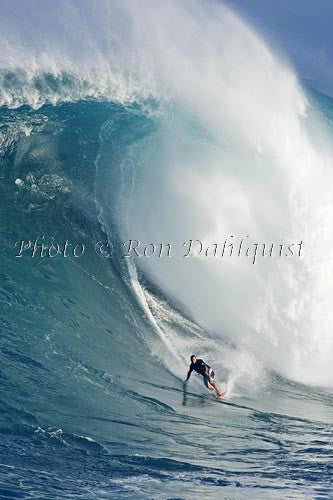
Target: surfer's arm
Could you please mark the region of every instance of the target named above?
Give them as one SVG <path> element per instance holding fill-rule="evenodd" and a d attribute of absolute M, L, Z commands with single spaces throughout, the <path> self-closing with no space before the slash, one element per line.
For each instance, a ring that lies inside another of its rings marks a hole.
<path fill-rule="evenodd" d="M 192 365 L 191 365 L 187 374 L 187 377 L 185 381 L 186 382 L 188 381 L 190 377 L 193 370 L 193 369 Z"/>

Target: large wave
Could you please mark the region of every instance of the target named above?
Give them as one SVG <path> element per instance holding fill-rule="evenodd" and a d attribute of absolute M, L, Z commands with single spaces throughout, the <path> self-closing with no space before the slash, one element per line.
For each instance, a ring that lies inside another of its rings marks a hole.
<path fill-rule="evenodd" d="M 102 145 L 98 161 L 98 175 L 106 179 L 110 162 L 118 161 L 118 174 L 122 187 L 111 193 L 110 183 L 98 182 L 104 224 L 110 229 L 115 220 L 121 237 L 137 239 L 143 242 L 172 242 L 175 246 L 191 238 L 209 242 L 222 242 L 229 236 L 248 236 L 262 242 L 304 241 L 304 252 L 301 259 L 272 259 L 252 265 L 248 259 L 173 259 L 139 258 L 135 263 L 166 292 L 177 300 L 210 335 L 231 340 L 241 352 L 256 356 L 260 361 L 290 378 L 311 384 L 331 385 L 333 381 L 331 358 L 333 353 L 331 301 L 333 292 L 329 278 L 332 265 L 329 250 L 332 244 L 331 153 L 328 126 L 319 115 L 288 64 L 267 47 L 260 37 L 234 14 L 218 2 L 132 1 L 80 2 L 80 12 L 75 2 L 58 1 L 46 10 L 44 2 L 36 1 L 32 10 L 19 0 L 5 6 L 1 22 L 1 104 L 14 108 L 24 104 L 37 108 L 44 104 L 88 98 L 105 99 L 120 103 L 139 103 L 138 114 L 144 117 L 129 136 L 123 137 L 120 151 L 112 135 L 126 117 L 112 117 L 101 132 Z M 12 20 L 25 19 L 25 30 L 18 32 Z"/>

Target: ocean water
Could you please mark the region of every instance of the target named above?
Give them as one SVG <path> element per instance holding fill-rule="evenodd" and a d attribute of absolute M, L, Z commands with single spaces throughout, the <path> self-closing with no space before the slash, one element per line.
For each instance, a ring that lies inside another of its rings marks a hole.
<path fill-rule="evenodd" d="M 333 400 L 331 284 L 332 202 L 332 99 L 315 91 L 260 39 L 259 35 L 218 2 L 102 2 L 33 2 L 28 10 L 19 0 L 3 7 L 0 66 L 0 214 L 1 218 L 0 329 L 0 498 L 43 499 L 236 499 L 333 499 L 332 476 Z M 183 258 L 183 241 L 223 242 L 228 237 L 246 237 L 258 242 L 304 241 L 304 256 L 251 262 L 248 258 Z M 195 374 L 183 385 L 192 352 L 212 365 L 226 398 L 218 402 Z M 143 249 L 151 243 L 171 243 L 173 256 L 142 256 Z M 140 240 L 140 257 L 125 258 L 127 240 Z"/>

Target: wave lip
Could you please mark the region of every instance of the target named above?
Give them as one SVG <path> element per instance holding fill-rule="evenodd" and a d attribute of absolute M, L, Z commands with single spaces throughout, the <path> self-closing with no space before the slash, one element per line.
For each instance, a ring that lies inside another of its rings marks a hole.
<path fill-rule="evenodd" d="M 24 105 L 28 105 L 33 109 L 38 109 L 47 104 L 55 105 L 59 103 L 68 102 L 73 102 L 86 99 L 102 100 L 121 103 L 129 103 L 138 101 L 142 101 L 142 93 L 138 91 L 127 81 L 120 76 L 116 76 L 106 77 L 102 82 L 100 76 L 100 69 L 91 70 L 90 74 L 82 75 L 65 71 L 55 72 L 40 71 L 34 72 L 20 68 L 11 71 L 4 69 L 0 70 L 0 106 L 5 106 L 9 108 L 14 109 Z M 149 97 L 149 94 L 143 96 L 145 98 Z"/>

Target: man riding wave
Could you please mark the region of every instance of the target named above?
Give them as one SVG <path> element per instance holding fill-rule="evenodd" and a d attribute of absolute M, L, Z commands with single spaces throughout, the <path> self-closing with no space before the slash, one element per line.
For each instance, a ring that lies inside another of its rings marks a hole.
<path fill-rule="evenodd" d="M 202 359 L 198 359 L 193 353 L 191 356 L 191 362 L 185 383 L 189 380 L 190 377 L 193 370 L 199 374 L 203 376 L 203 380 L 206 387 L 211 390 L 215 391 L 218 398 L 223 397 L 223 393 L 219 390 L 214 380 L 215 374 L 211 367 L 205 363 Z"/>

